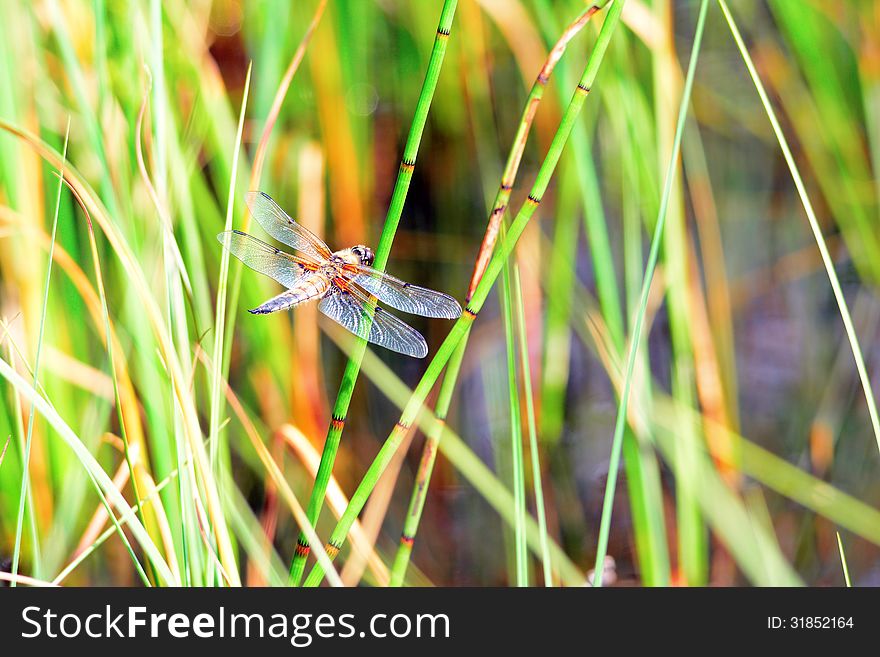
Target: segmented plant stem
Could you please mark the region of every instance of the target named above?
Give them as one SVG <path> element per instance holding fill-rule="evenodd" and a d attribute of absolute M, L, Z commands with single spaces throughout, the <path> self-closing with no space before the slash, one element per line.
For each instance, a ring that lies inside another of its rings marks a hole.
<path fill-rule="evenodd" d="M 527 98 L 514 141 L 508 156 L 500 185 L 490 212 L 486 231 L 474 267 L 466 298 L 469 302 L 483 275 L 496 244 L 502 217 L 506 210 L 525 147 L 537 110 L 550 77 L 570 41 L 586 24 L 593 15 L 608 4 L 609 0 L 597 2 L 586 9 L 571 23 L 551 50 L 536 79 Z M 392 569 L 390 586 L 401 586 L 405 575 L 424 504 L 442 430 L 442 425 L 436 425 L 437 429 L 427 435 L 415 481 L 398 549 Z M 467 333 L 459 344 L 446 369 L 435 406 L 435 416 L 445 423 L 467 342 Z"/>
<path fill-rule="evenodd" d="M 568 44 L 580 31 L 593 15 L 606 5 L 610 0 L 595 3 L 586 9 L 568 26 L 552 49 L 531 88 L 503 173 L 499 189 L 496 195 L 489 217 L 489 222 L 477 258 L 470 283 L 466 300 L 470 301 L 477 286 L 485 271 L 494 249 L 503 215 L 506 210 L 531 127 L 548 82 L 556 65 L 561 58 Z"/>
<path fill-rule="evenodd" d="M 424 128 L 442 67 L 458 0 L 445 0 L 442 9 L 431 55 L 408 136 L 394 189 L 380 239 L 375 252 L 374 268 L 384 271 L 402 213 L 412 177 Z M 359 339 L 346 366 L 334 406 L 321 459 L 307 507 L 307 517 L 312 526 L 316 525 L 323 503 L 342 433 L 352 394 L 366 346 L 365 339 Z M 290 583 L 295 586 L 300 583 L 309 551 L 309 544 L 305 536 L 300 534 L 290 568 Z"/>
<path fill-rule="evenodd" d="M 445 424 L 469 335 L 469 331 L 463 335 L 460 343 L 453 353 L 446 368 L 443 381 L 440 387 L 435 407 L 436 422 L 427 433 L 410 500 L 399 545 L 392 567 L 389 586 L 401 586 L 408 566 L 425 501 L 430 480 L 436 460 L 436 455 Z"/>
<path fill-rule="evenodd" d="M 464 312 L 452 328 L 414 391 L 399 420 L 383 445 L 352 497 L 329 540 L 327 550 L 329 556 L 334 557 L 342 546 L 349 529 L 361 511 L 378 479 L 400 445 L 408 428 L 416 418 L 428 393 L 432 389 L 444 367 L 471 326 L 524 230 L 540 204 L 573 127 L 599 70 L 612 35 L 618 23 L 624 0 L 617 0 L 611 6 L 581 78 L 567 107 L 528 197 L 514 219 L 506 240 L 494 253 Z M 324 579 L 320 565 L 315 565 L 305 582 L 307 586 L 317 586 Z"/>

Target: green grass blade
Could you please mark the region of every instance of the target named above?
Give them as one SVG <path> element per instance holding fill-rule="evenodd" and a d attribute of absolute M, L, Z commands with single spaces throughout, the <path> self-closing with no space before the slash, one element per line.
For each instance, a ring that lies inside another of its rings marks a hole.
<path fill-rule="evenodd" d="M 64 163 L 66 159 L 70 130 L 70 119 L 68 119 L 62 156 L 62 165 L 59 171 L 59 177 L 51 235 L 46 274 L 33 370 L 33 388 L 37 388 L 39 381 L 40 358 L 42 350 L 48 301 L 57 231 L 59 211 L 63 187 Z M 18 575 L 20 552 L 25 510 L 25 503 L 27 499 L 30 480 L 29 470 L 35 415 L 34 401 L 29 408 L 25 442 L 21 484 L 11 571 L 13 576 Z M 16 582 L 12 581 L 11 586 L 16 586 Z M 34 574 L 39 577 L 39 573 Z"/>
<path fill-rule="evenodd" d="M 19 390 L 24 397 L 33 403 L 35 407 L 74 453 L 87 472 L 100 496 L 122 513 L 126 513 L 130 506 L 94 457 L 83 443 L 49 403 L 4 360 L 0 360 L 0 375 Z M 148 557 L 152 560 L 161 579 L 170 586 L 178 584 L 160 552 L 139 520 L 134 518 L 129 521 L 129 528 Z"/>
<path fill-rule="evenodd" d="M 621 397 L 618 407 L 602 513 L 594 572 L 601 573 L 606 556 L 613 504 L 627 415 L 627 410 L 636 358 L 642 339 L 642 330 L 649 292 L 659 253 L 679 150 L 683 130 L 701 44 L 708 4 L 708 0 L 702 0 L 689 64 L 681 101 L 672 154 L 669 165 L 642 286 L 639 308 L 634 324 L 628 353 Z M 602 577 L 594 577 L 594 586 L 601 586 Z"/>
<path fill-rule="evenodd" d="M 209 441 L 212 467 L 216 467 L 219 447 L 218 429 L 221 415 L 225 406 L 225 399 L 221 393 L 222 379 L 222 357 L 224 330 L 226 317 L 226 308 L 230 253 L 225 247 L 222 252 L 216 304 L 216 313 L 214 329 L 213 364 L 211 382 Z M 251 68 L 249 67 L 241 106 L 234 150 L 231 180 L 228 191 L 227 207 L 224 231 L 231 231 L 235 205 L 235 182 L 248 96 Z"/>
<path fill-rule="evenodd" d="M 537 427 L 529 361 L 529 347 L 521 281 L 519 268 L 517 265 L 514 269 L 514 298 L 518 323 L 520 354 L 529 440 L 529 447 L 537 520 L 540 537 L 544 587 L 553 586 L 552 570 L 542 480 L 537 434 Z"/>
<path fill-rule="evenodd" d="M 510 433 L 511 447 L 515 520 L 514 525 L 514 533 L 516 585 L 520 587 L 528 587 L 528 574 L 527 547 L 525 533 L 525 480 L 523 456 L 521 413 L 516 362 L 516 339 L 514 335 L 514 313 L 510 269 L 510 262 L 502 269 L 501 307 L 506 348 L 506 360 L 508 384 Z M 501 232 L 501 245 L 506 241 L 506 231 L 502 223 Z"/>
<path fill-rule="evenodd" d="M 42 571 L 42 558 L 40 546 L 40 539 L 37 525 L 33 495 L 33 487 L 29 485 L 27 489 L 26 509 L 28 517 L 28 528 L 34 573 L 38 570 Z M 21 412 L 21 402 L 18 390 L 13 387 L 11 397 L 12 403 L 11 407 L 15 410 L 13 432 L 17 437 L 16 446 L 20 454 L 25 454 L 25 430 Z M 27 363 L 22 353 L 17 347 L 11 337 L 8 324 L 3 322 L 4 337 L 9 340 L 7 355 L 8 363 L 14 364 L 15 353 L 21 362 L 27 367 Z"/>
<path fill-rule="evenodd" d="M 771 103 L 727 4 L 724 0 L 718 0 L 720 6 L 770 122 L 804 208 L 838 307 L 852 352 L 865 397 L 875 439 L 880 451 L 880 420 L 870 379 L 860 345 L 842 289 L 830 254 L 803 180 Z"/>
<path fill-rule="evenodd" d="M 840 534 L 839 530 L 836 534 L 841 564 L 847 589 L 852 587 L 852 585 L 848 567 Z"/>
<path fill-rule="evenodd" d="M 680 144 L 686 124 L 686 115 L 678 137 L 670 128 L 677 128 L 675 99 L 672 93 L 658 93 L 654 97 L 659 153 L 657 161 L 662 177 L 665 168 L 666 178 L 672 180 L 665 209 L 662 255 L 664 266 L 666 308 L 671 346 L 671 388 L 674 396 L 689 408 L 696 403 L 695 359 L 694 354 L 693 304 L 689 298 L 689 240 L 686 221 L 680 160 Z M 708 538 L 697 499 L 699 490 L 689 485 L 689 479 L 683 478 L 675 481 L 676 537 L 680 582 L 698 587 L 704 585 L 708 577 Z M 663 89 L 678 76 L 679 64 L 672 48 L 675 39 L 671 0 L 663 0 L 655 5 L 663 33 L 663 44 L 653 57 L 653 76 L 655 88 Z M 693 457 L 690 447 L 697 443 L 692 438 L 678 441 L 676 457 L 686 470 Z M 670 161 L 675 163 L 676 170 L 668 169 Z M 670 86 L 677 91 L 678 85 L 674 83 Z M 680 105 L 677 113 L 682 116 Z"/>
<path fill-rule="evenodd" d="M 96 284 L 100 298 L 102 316 L 106 341 L 106 347 L 115 403 L 123 448 L 124 458 L 129 471 L 129 479 L 132 485 L 132 490 L 136 500 L 140 500 L 140 494 L 137 481 L 138 477 L 133 464 L 128 433 L 124 416 L 116 367 L 114 360 L 110 319 L 104 284 L 96 242 L 91 220 L 87 214 L 89 241 L 95 274 Z M 139 501 L 136 505 L 138 514 L 142 524 L 147 527 L 146 518 Z M 115 516 L 108 505 L 107 512 L 117 525 Z M 120 529 L 120 533 L 127 545 L 127 541 Z M 152 571 L 154 578 L 156 573 Z M 84 206 L 83 210 L 87 213 Z"/>
<path fill-rule="evenodd" d="M 227 292 L 230 254 L 228 249 L 224 248 L 222 253 L 216 307 L 216 316 L 214 326 L 213 363 L 211 378 L 210 413 L 208 443 L 209 441 L 211 473 L 218 474 L 219 468 L 227 467 L 228 449 L 221 450 L 219 428 L 220 418 L 225 406 L 225 398 L 220 391 L 223 381 L 224 345 L 226 314 Z M 235 203 L 235 191 L 239 158 L 251 76 L 251 68 L 249 64 L 245 81 L 232 159 L 232 167 L 228 192 L 226 217 L 224 230 L 229 231 L 232 225 Z M 224 477 L 217 477 L 218 488 Z M 221 452 L 224 457 L 224 463 L 219 463 Z"/>
<path fill-rule="evenodd" d="M 107 529 L 98 536 L 94 542 L 87 546 L 78 554 L 54 577 L 51 583 L 59 585 L 109 538 L 116 533 L 132 519 L 137 517 L 137 509 L 147 503 L 155 500 L 159 494 L 178 474 L 175 469 L 168 477 L 156 485 L 151 494 L 142 499 L 138 499 L 130 508 L 118 517 L 114 526 Z"/>

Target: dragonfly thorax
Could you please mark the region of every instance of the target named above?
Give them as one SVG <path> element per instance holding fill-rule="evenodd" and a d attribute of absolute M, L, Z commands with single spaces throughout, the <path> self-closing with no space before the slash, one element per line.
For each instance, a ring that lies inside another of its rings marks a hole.
<path fill-rule="evenodd" d="M 241 231 L 231 230 L 219 234 L 218 239 L 229 252 L 251 268 L 274 279 L 288 289 L 249 312 L 261 315 L 288 309 L 309 301 L 318 301 L 318 310 L 360 338 L 400 353 L 423 359 L 428 352 L 427 343 L 417 331 L 390 313 L 376 306 L 376 300 L 402 311 L 427 317 L 454 319 L 461 315 L 461 306 L 452 298 L 445 294 L 411 284 L 374 269 L 375 253 L 369 247 L 359 245 L 333 252 L 319 238 L 297 223 L 267 195 L 261 192 L 248 192 L 246 199 L 252 214 L 269 235 L 297 251 L 294 256 Z"/>

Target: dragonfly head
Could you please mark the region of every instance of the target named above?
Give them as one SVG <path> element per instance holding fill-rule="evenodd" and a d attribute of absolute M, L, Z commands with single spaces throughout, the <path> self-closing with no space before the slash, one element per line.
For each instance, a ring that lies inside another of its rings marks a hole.
<path fill-rule="evenodd" d="M 374 263 L 375 256 L 374 252 L 369 247 L 362 245 L 358 245 L 351 248 L 351 252 L 358 257 L 363 265 L 370 266 Z"/>

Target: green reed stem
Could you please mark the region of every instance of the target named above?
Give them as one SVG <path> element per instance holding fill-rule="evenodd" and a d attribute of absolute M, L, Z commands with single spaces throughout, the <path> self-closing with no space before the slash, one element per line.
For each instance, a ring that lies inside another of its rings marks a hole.
<path fill-rule="evenodd" d="M 343 543 L 351 526 L 361 511 L 377 481 L 396 451 L 446 364 L 471 326 L 517 242 L 539 205 L 557 165 L 565 145 L 597 75 L 612 35 L 618 23 L 624 0 L 618 0 L 611 5 L 580 81 L 564 113 L 547 155 L 539 170 L 528 198 L 520 209 L 511 225 L 507 240 L 496 250 L 467 307 L 450 331 L 415 389 L 398 422 L 383 445 L 352 497 L 328 542 L 328 555 L 335 557 Z M 323 579 L 323 572 L 318 563 L 311 571 L 306 581 L 307 586 L 317 586 Z"/>
<path fill-rule="evenodd" d="M 445 56 L 458 0 L 444 0 L 437 31 L 427 69 L 408 136 L 393 193 L 379 242 L 375 252 L 374 268 L 384 271 L 403 210 L 414 169 L 422 136 Z M 309 522 L 315 527 L 321 511 L 355 384 L 366 347 L 366 340 L 359 338 L 346 366 L 334 406 L 319 466 L 306 511 Z M 309 552 L 308 539 L 301 532 L 290 568 L 290 584 L 296 586 L 300 584 Z"/>
<path fill-rule="evenodd" d="M 702 1 L 681 101 L 672 150 L 645 273 L 642 284 L 639 306 L 629 347 L 623 384 L 616 420 L 602 513 L 594 572 L 593 586 L 602 586 L 601 575 L 607 550 L 608 539 L 624 432 L 635 363 L 642 337 L 642 332 L 648 297 L 659 254 L 676 165 L 680 149 L 680 145 L 703 33 L 708 4 L 708 0 Z"/>
<path fill-rule="evenodd" d="M 428 487 L 436 459 L 437 451 L 444 428 L 469 335 L 469 330 L 464 335 L 448 362 L 435 406 L 436 423 L 432 424 L 426 434 L 426 438 L 402 532 L 398 549 L 391 569 L 389 586 L 402 586 L 412 552 L 414 541 L 426 499 Z"/>
<path fill-rule="evenodd" d="M 502 269 L 502 283 L 501 306 L 506 346 L 506 359 L 508 379 L 510 433 L 513 477 L 514 513 L 514 534 L 516 587 L 528 587 L 528 550 L 525 533 L 525 483 L 523 459 L 521 411 L 517 378 L 516 355 L 516 341 L 514 335 L 513 304 L 509 261 Z M 502 246 L 506 240 L 506 232 L 502 223 L 501 237 Z"/>
<path fill-rule="evenodd" d="M 529 436 L 529 446 L 537 519 L 540 536 L 544 584 L 547 588 L 553 585 L 552 574 L 552 565 L 549 548 L 549 544 L 537 437 L 537 429 L 530 369 L 527 329 L 519 266 L 514 266 L 514 298 L 519 331 L 520 356 L 526 408 L 527 424 Z"/>
<path fill-rule="evenodd" d="M 566 29 L 548 56 L 529 93 L 490 214 L 487 228 L 475 265 L 467 296 L 468 301 L 482 277 L 495 245 L 501 220 L 506 210 L 535 114 L 540 103 L 550 77 L 571 39 L 578 33 L 594 14 L 607 5 L 610 0 L 600 0 L 584 10 Z M 391 572 L 390 586 L 402 586 L 423 509 L 442 431 L 442 424 L 436 424 L 437 429 L 427 434 L 408 509 L 398 549 Z M 435 406 L 435 414 L 441 422 L 445 422 L 457 382 L 459 370 L 467 344 L 468 332 L 459 343 L 446 369 Z"/>
<path fill-rule="evenodd" d="M 514 520 L 512 493 L 475 453 L 457 433 L 446 424 L 438 420 L 430 408 L 423 407 L 416 417 L 417 426 L 426 436 L 438 431 L 443 435 L 439 447 L 449 464 L 497 514 L 506 525 L 513 526 Z M 414 391 L 375 353 L 369 350 L 365 355 L 362 372 L 376 385 L 379 392 L 399 409 L 404 409 Z M 550 538 L 549 543 L 550 555 L 559 578 L 566 586 L 581 586 L 584 581 L 584 575 L 570 559 L 559 545 Z M 536 557 L 541 557 L 541 544 L 538 523 L 527 513 L 526 520 L 526 532 L 530 549 Z M 339 330 L 332 331 L 330 335 L 348 354 L 354 341 Z M 335 336 L 344 336 L 344 340 L 338 341 Z"/>

